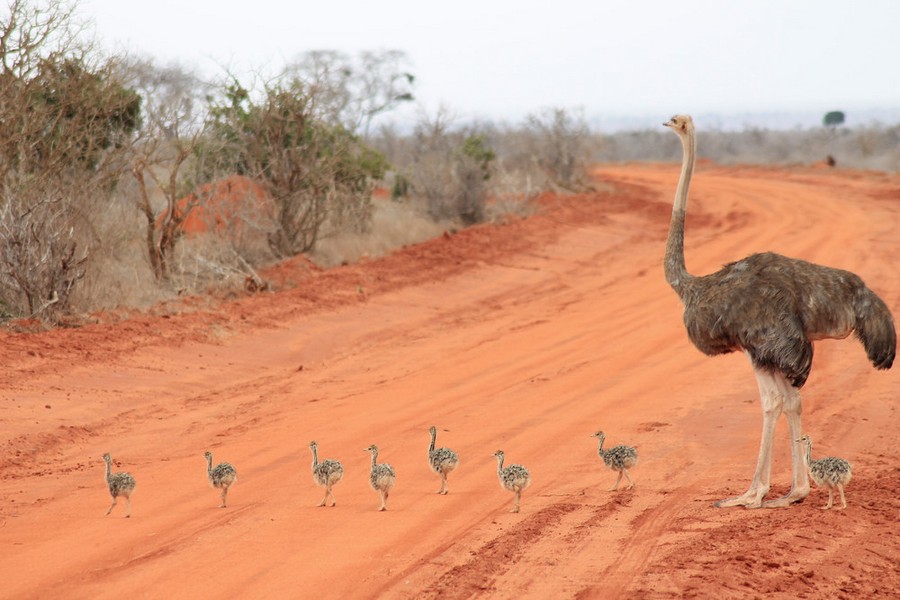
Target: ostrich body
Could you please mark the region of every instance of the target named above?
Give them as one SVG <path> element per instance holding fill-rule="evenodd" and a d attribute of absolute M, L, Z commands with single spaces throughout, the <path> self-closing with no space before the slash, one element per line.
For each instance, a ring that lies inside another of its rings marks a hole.
<path fill-rule="evenodd" d="M 237 474 L 235 469 L 230 463 L 224 462 L 213 467 L 212 462 L 212 452 L 206 451 L 204 455 L 207 461 L 207 473 L 210 484 L 215 488 L 221 489 L 221 501 L 220 508 L 225 508 L 228 489 L 237 479 Z"/>
<path fill-rule="evenodd" d="M 875 369 L 890 369 L 895 356 L 896 335 L 893 319 L 885 303 L 853 273 L 767 252 L 756 254 L 726 265 L 720 271 L 704 276 L 694 276 L 686 271 L 684 256 L 684 228 L 688 191 L 695 160 L 696 140 L 693 122 L 690 116 L 677 115 L 664 125 L 672 129 L 682 140 L 684 157 L 674 203 L 664 262 L 666 280 L 681 298 L 684 306 L 684 321 L 689 339 L 701 351 L 710 356 L 742 350 L 752 363 L 760 393 L 763 415 L 763 428 L 756 470 L 748 490 L 742 495 L 717 502 L 717 506 L 785 506 L 805 498 L 810 492 L 799 440 L 801 433 L 801 389 L 810 373 L 813 354 L 813 341 L 828 338 L 843 339 L 853 332 L 862 343 Z M 790 435 L 792 459 L 792 487 L 785 497 L 763 503 L 769 490 L 773 439 L 776 423 L 783 411 L 786 415 Z"/>
<path fill-rule="evenodd" d="M 501 487 L 515 494 L 514 508 L 509 512 L 518 513 L 520 508 L 520 500 L 522 492 L 531 485 L 531 478 L 527 469 L 523 466 L 518 464 L 513 464 L 503 468 L 505 454 L 501 449 L 493 453 L 498 462 L 497 472 Z"/>
<path fill-rule="evenodd" d="M 379 449 L 373 444 L 366 449 L 371 455 L 370 480 L 371 487 L 380 494 L 381 502 L 380 511 L 386 511 L 386 502 L 390 492 L 395 482 L 395 473 L 392 466 L 386 463 L 377 463 Z"/>
<path fill-rule="evenodd" d="M 312 465 L 312 471 L 314 482 L 325 488 L 325 495 L 319 506 L 326 506 L 326 501 L 330 495 L 332 499 L 331 507 L 336 505 L 336 501 L 332 491 L 332 486 L 340 481 L 343 476 L 343 466 L 339 461 L 328 459 L 319 462 L 317 455 L 317 442 L 311 441 L 309 445 L 313 456 Z"/>
<path fill-rule="evenodd" d="M 102 457 L 105 463 L 105 479 L 112 501 L 106 514 L 107 517 L 116 505 L 118 496 L 124 496 L 126 500 L 126 518 L 130 517 L 130 497 L 135 488 L 136 484 L 135 480 L 132 475 L 126 472 L 112 473 L 111 468 L 112 459 L 109 453 L 105 453 Z"/>
<path fill-rule="evenodd" d="M 605 438 L 604 432 L 598 431 L 591 437 L 597 437 L 599 442 L 598 450 L 598 454 L 608 468 L 618 472 L 616 481 L 610 491 L 615 491 L 620 483 L 623 473 L 629 484 L 626 489 L 632 489 L 634 484 L 629 475 L 628 470 L 637 464 L 638 459 L 637 450 L 633 447 L 622 445 L 618 445 L 606 450 L 602 449 Z"/>
<path fill-rule="evenodd" d="M 436 438 L 436 427 L 431 426 L 429 430 L 430 436 L 430 442 L 428 450 L 428 456 L 430 468 L 441 477 L 441 489 L 436 493 L 445 495 L 449 492 L 447 478 L 449 473 L 458 467 L 459 461 L 458 454 L 453 450 L 446 448 L 435 448 Z"/>
<path fill-rule="evenodd" d="M 834 457 L 828 457 L 816 460 L 811 460 L 811 450 L 812 444 L 810 436 L 806 435 L 797 441 L 805 445 L 804 463 L 812 480 L 820 487 L 827 487 L 829 496 L 828 501 L 823 510 L 828 510 L 833 506 L 834 490 L 837 489 L 840 495 L 842 510 L 847 506 L 843 488 L 850 482 L 852 476 L 850 463 L 843 459 Z"/>

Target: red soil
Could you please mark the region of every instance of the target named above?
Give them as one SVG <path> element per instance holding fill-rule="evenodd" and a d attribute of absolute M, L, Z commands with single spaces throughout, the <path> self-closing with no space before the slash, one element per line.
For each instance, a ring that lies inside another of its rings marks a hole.
<path fill-rule="evenodd" d="M 545 198 L 539 215 L 505 224 L 477 227 L 364 263 L 322 271 L 299 259 L 268 273 L 283 289 L 226 302 L 194 298 L 178 313 L 34 334 L 0 334 L 0 596 L 8 598 L 254 597 L 439 598 L 897 597 L 900 593 L 898 371 L 875 372 L 854 340 L 818 342 L 812 376 L 804 390 L 804 426 L 814 439 L 814 456 L 841 455 L 855 465 L 846 510 L 821 511 L 827 495 L 817 488 L 804 503 L 777 510 L 715 509 L 713 501 L 745 490 L 755 463 L 761 420 L 755 380 L 744 356 L 704 357 L 691 346 L 681 325 L 679 300 L 662 278 L 661 260 L 678 165 L 598 167 L 596 176 L 616 191 L 568 199 Z M 703 166 L 695 177 L 686 234 L 688 268 L 702 274 L 756 250 L 772 250 L 857 272 L 899 313 L 900 179 L 871 173 Z M 633 491 L 608 492 L 616 475 L 603 468 L 590 433 L 604 428 L 610 444 L 634 444 L 641 453 Z M 335 489 L 337 508 L 317 508 L 322 492 L 310 480 L 308 443 L 317 439 L 321 455 L 344 461 L 346 477 Z M 101 455 L 106 451 L 138 480 L 130 520 L 121 504 L 108 518 Z M 533 472 L 520 514 L 508 514 L 513 497 L 498 486 L 492 452 L 498 448 Z M 438 443 L 458 450 L 462 466 L 450 477 L 450 495 L 438 496 L 439 480 L 426 467 L 427 427 L 438 426 Z M 367 482 L 367 445 L 376 442 L 399 476 L 384 514 Z M 235 465 L 240 475 L 224 510 L 205 480 L 205 449 Z M 790 465 L 784 423 L 777 432 L 772 495 L 787 491 Z"/>
<path fill-rule="evenodd" d="M 180 211 L 184 211 L 189 202 L 195 204 L 184 221 L 183 230 L 187 235 L 213 231 L 232 231 L 232 234 L 240 234 L 241 224 L 244 220 L 253 220 L 261 215 L 270 213 L 273 209 L 271 202 L 262 186 L 247 177 L 234 175 L 210 184 L 204 184 L 198 191 L 178 202 Z"/>

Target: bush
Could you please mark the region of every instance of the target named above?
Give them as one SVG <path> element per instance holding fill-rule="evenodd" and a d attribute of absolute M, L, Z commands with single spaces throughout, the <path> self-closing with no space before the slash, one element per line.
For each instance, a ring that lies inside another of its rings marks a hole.
<path fill-rule="evenodd" d="M 332 229 L 349 228 L 364 231 L 371 216 L 371 195 L 375 181 L 383 177 L 387 164 L 384 157 L 361 142 L 356 136 L 339 124 L 330 124 L 319 118 L 316 112 L 317 101 L 314 90 L 297 78 L 282 84 L 267 85 L 263 91 L 263 99 L 257 103 L 251 102 L 249 92 L 236 81 L 224 90 L 223 98 L 210 109 L 210 143 L 218 145 L 217 164 L 229 167 L 234 172 L 262 182 L 275 207 L 268 245 L 277 256 L 285 257 L 313 250 L 320 238 Z"/>
<path fill-rule="evenodd" d="M 478 133 L 474 128 L 452 129 L 447 114 L 441 110 L 434 119 L 423 118 L 417 125 L 412 140 L 412 157 L 401 175 L 402 181 L 409 180 L 409 190 L 411 195 L 424 201 L 429 215 L 435 220 L 456 219 L 467 225 L 482 222 L 485 217 L 485 207 L 489 192 L 488 182 L 496 155 L 487 145 L 486 137 Z"/>
<path fill-rule="evenodd" d="M 140 119 L 140 98 L 118 80 L 114 61 L 94 57 L 88 49 L 76 42 L 69 8 L 60 1 L 36 7 L 24 2 L 14 2 L 0 28 L 4 32 L 0 52 L 0 201 L 0 302 L 9 316 L 36 316 L 52 322 L 68 311 L 73 292 L 83 276 L 100 233 L 94 226 L 95 217 L 108 207 L 114 186 L 124 171 L 124 151 Z"/>

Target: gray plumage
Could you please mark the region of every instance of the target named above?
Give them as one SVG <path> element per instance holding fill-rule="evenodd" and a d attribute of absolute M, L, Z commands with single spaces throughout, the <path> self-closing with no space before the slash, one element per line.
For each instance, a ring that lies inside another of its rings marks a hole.
<path fill-rule="evenodd" d="M 395 482 L 395 473 L 393 468 L 390 464 L 384 463 L 379 464 L 377 461 L 379 450 L 373 443 L 365 450 L 371 454 L 370 481 L 371 487 L 380 494 L 381 502 L 380 511 L 386 511 L 386 503 L 390 492 Z"/>
<path fill-rule="evenodd" d="M 212 456 L 211 452 L 207 451 L 203 454 L 207 461 L 207 473 L 210 484 L 215 488 L 221 489 L 221 501 L 220 508 L 225 508 L 228 489 L 237 481 L 237 474 L 235 469 L 231 464 L 226 462 L 220 463 L 214 467 L 212 465 Z"/>
<path fill-rule="evenodd" d="M 791 442 L 800 437 L 802 431 L 800 390 L 810 374 L 814 341 L 827 338 L 841 339 L 853 333 L 861 342 L 872 365 L 878 370 L 892 367 L 896 351 L 896 332 L 892 315 L 884 302 L 853 273 L 767 252 L 759 253 L 725 265 L 717 272 L 703 276 L 692 276 L 686 269 L 684 255 L 684 230 L 688 193 L 696 155 L 695 125 L 689 115 L 677 115 L 665 124 L 680 137 L 684 151 L 682 167 L 675 197 L 664 262 L 665 279 L 677 293 L 684 305 L 683 319 L 689 339 L 702 352 L 710 356 L 743 350 L 752 363 L 759 386 L 764 418 L 763 432 L 756 470 L 750 487 L 744 495 L 718 502 L 719 506 L 761 506 L 769 488 L 773 439 L 776 422 L 782 413 L 786 416 Z M 779 500 L 766 502 L 766 506 L 784 506 L 809 495 L 809 483 L 803 465 L 799 443 L 792 443 L 792 486 L 788 494 Z"/>
<path fill-rule="evenodd" d="M 629 483 L 628 489 L 632 489 L 634 484 L 629 475 L 628 470 L 636 465 L 638 460 L 638 455 L 636 449 L 630 446 L 620 445 L 615 446 L 607 450 L 603 449 L 605 437 L 605 432 L 599 431 L 591 436 L 598 438 L 598 454 L 608 468 L 612 470 L 617 471 L 618 475 L 615 483 L 610 490 L 615 492 L 624 474 Z"/>
<path fill-rule="evenodd" d="M 428 452 L 429 465 L 433 471 L 441 477 L 441 487 L 437 494 L 447 494 L 449 491 L 447 478 L 450 472 L 456 469 L 459 463 L 459 458 L 456 452 L 448 448 L 435 448 L 437 427 L 431 426 L 429 430 L 430 436 L 430 441 Z"/>
<path fill-rule="evenodd" d="M 344 472 L 342 464 L 338 460 L 328 459 L 319 462 L 317 455 L 317 442 L 311 441 L 309 445 L 313 456 L 312 467 L 312 471 L 314 482 L 325 488 L 325 495 L 319 506 L 326 506 L 326 502 L 329 495 L 333 498 L 331 506 L 336 506 L 336 500 L 333 494 L 332 486 L 342 480 Z"/>
<path fill-rule="evenodd" d="M 523 466 L 519 464 L 512 464 L 506 467 L 503 466 L 505 455 L 501 449 L 493 453 L 498 462 L 497 472 L 501 487 L 515 494 L 514 507 L 510 512 L 518 513 L 520 508 L 520 500 L 522 492 L 531 485 L 531 477 L 529 471 Z"/>
<path fill-rule="evenodd" d="M 133 476 L 127 472 L 111 473 L 111 466 L 112 461 L 110 453 L 105 453 L 102 457 L 105 463 L 105 479 L 112 501 L 105 516 L 108 516 L 116 505 L 118 496 L 124 496 L 126 500 L 126 518 L 130 517 L 130 497 L 136 486 L 136 482 Z"/>
<path fill-rule="evenodd" d="M 838 489 L 841 499 L 842 509 L 847 506 L 843 487 L 849 483 L 852 477 L 851 466 L 849 462 L 841 458 L 831 457 L 815 460 L 811 460 L 811 451 L 812 443 L 809 435 L 805 435 L 799 441 L 805 445 L 804 461 L 810 477 L 819 487 L 826 487 L 829 493 L 828 504 L 822 509 L 827 510 L 833 506 L 834 489 Z"/>

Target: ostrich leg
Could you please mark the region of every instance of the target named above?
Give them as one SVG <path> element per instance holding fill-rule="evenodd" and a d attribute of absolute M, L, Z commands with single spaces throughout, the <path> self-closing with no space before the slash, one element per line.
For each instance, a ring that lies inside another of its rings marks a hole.
<path fill-rule="evenodd" d="M 749 488 L 744 494 L 736 497 L 722 500 L 715 503 L 716 507 L 723 507 L 744 506 L 757 508 L 762 506 L 762 500 L 768 492 L 770 485 L 770 478 L 772 451 L 775 427 L 784 407 L 784 396 L 774 374 L 768 371 L 754 369 L 760 393 L 763 416 L 763 427 L 759 454 L 755 473 Z"/>
<path fill-rule="evenodd" d="M 763 503 L 766 508 L 784 507 L 804 499 L 810 494 L 810 488 L 808 476 L 803 460 L 803 451 L 802 444 L 799 440 L 802 435 L 801 418 L 802 409 L 800 391 L 793 387 L 781 373 L 775 373 L 774 376 L 784 398 L 784 412 L 788 422 L 791 448 L 792 464 L 792 483 L 790 491 L 784 497 Z"/>

